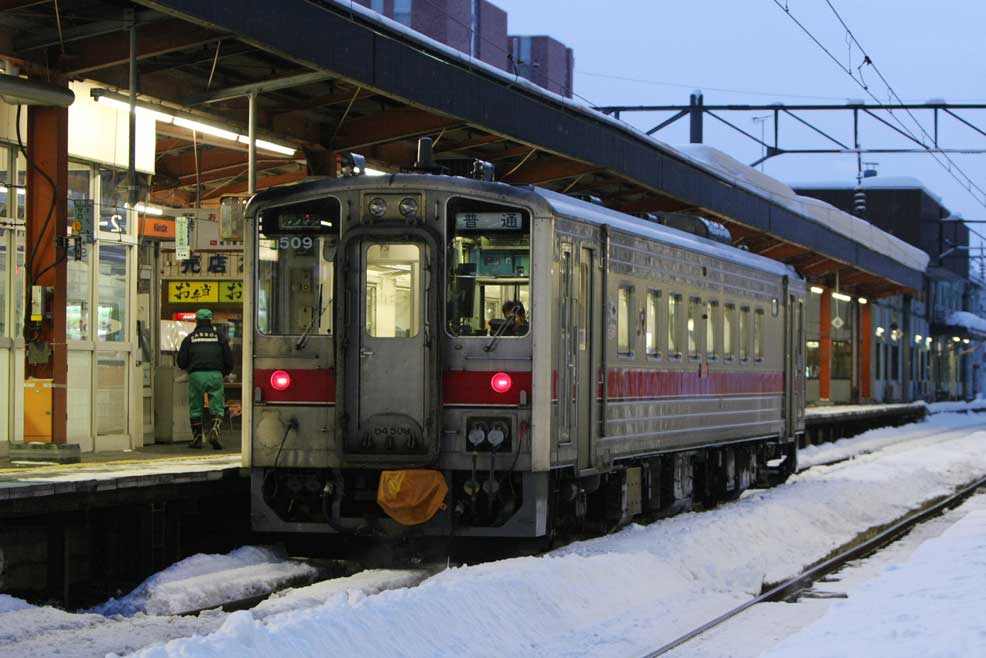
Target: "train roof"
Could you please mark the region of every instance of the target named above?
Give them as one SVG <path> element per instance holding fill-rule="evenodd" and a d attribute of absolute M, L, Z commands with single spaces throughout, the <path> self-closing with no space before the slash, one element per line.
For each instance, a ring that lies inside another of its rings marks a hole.
<path fill-rule="evenodd" d="M 553 191 L 541 188 L 529 188 L 546 201 L 555 214 L 576 218 L 598 225 L 607 225 L 621 231 L 675 246 L 696 251 L 762 271 L 778 275 L 800 277 L 792 267 L 783 263 L 728 245 L 614 210 Z"/>
<path fill-rule="evenodd" d="M 518 186 L 500 182 L 486 182 L 460 177 L 426 174 L 388 174 L 380 176 L 365 176 L 341 178 L 326 178 L 272 188 L 259 193 L 249 203 L 254 209 L 293 197 L 310 198 L 319 194 L 338 192 L 339 188 L 366 189 L 390 187 L 447 188 L 450 183 L 472 189 L 480 193 L 514 197 L 517 202 L 535 204 L 539 201 L 555 214 L 578 219 L 600 226 L 606 225 L 623 232 L 705 254 L 779 276 L 800 277 L 792 266 L 724 244 L 553 191 L 533 186 Z M 508 199 L 502 197 L 501 202 L 510 203 Z"/>

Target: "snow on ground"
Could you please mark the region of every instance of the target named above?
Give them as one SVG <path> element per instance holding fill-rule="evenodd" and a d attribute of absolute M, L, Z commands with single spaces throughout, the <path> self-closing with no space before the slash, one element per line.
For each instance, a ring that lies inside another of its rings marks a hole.
<path fill-rule="evenodd" d="M 175 640 L 138 651 L 141 657 L 374 655 L 379 656 L 603 656 L 643 654 L 759 593 L 764 583 L 783 580 L 855 537 L 859 531 L 891 521 L 923 502 L 948 492 L 986 472 L 986 432 L 968 427 L 929 433 L 929 422 L 893 429 L 904 446 L 883 449 L 833 466 L 819 466 L 792 478 L 787 485 L 759 492 L 710 512 L 682 515 L 643 527 L 636 524 L 617 534 L 571 545 L 540 558 L 522 558 L 447 570 L 410 589 L 392 589 L 375 595 L 336 593 L 317 607 L 265 616 L 249 611 L 234 613 L 210 636 Z"/>
<path fill-rule="evenodd" d="M 986 655 L 986 631 L 984 625 L 983 593 L 986 589 L 986 509 L 970 512 L 940 536 L 921 545 L 907 562 L 890 565 L 877 577 L 850 591 L 847 599 L 834 602 L 822 619 L 786 640 L 764 657 L 779 658 L 794 656 L 801 658 L 821 658 L 875 655 L 875 646 L 881 658 L 912 657 L 966 658 Z"/>
<path fill-rule="evenodd" d="M 130 616 L 140 612 L 152 615 L 174 615 L 217 606 L 225 602 L 266 594 L 282 587 L 289 582 L 317 576 L 317 569 L 305 563 L 290 561 L 270 547 L 246 546 L 224 555 L 212 555 L 198 554 L 185 559 L 150 577 L 129 594 L 119 599 L 111 599 L 91 611 L 98 614 Z"/>
<path fill-rule="evenodd" d="M 32 608 L 32 605 L 21 599 L 5 594 L 0 594 L 0 614 Z"/>

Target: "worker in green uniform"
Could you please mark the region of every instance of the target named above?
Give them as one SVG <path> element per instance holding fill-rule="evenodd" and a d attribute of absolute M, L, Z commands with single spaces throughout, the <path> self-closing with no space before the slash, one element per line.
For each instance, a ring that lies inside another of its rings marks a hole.
<path fill-rule="evenodd" d="M 196 327 L 183 341 L 178 352 L 177 366 L 189 373 L 189 403 L 193 440 L 190 447 L 201 449 L 206 431 L 211 446 L 217 450 L 222 448 L 219 436 L 225 414 L 223 379 L 233 370 L 233 356 L 227 340 L 212 325 L 212 312 L 208 309 L 201 309 L 196 312 Z M 211 420 L 203 417 L 205 394 L 208 394 L 208 404 Z"/>

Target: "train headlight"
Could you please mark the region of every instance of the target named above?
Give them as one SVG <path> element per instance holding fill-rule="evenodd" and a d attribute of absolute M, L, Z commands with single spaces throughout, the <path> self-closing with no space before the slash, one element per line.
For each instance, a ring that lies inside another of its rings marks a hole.
<path fill-rule="evenodd" d="M 380 218 L 384 216 L 387 210 L 387 203 L 382 197 L 375 197 L 369 201 L 368 208 L 369 213 L 375 217 Z"/>
<path fill-rule="evenodd" d="M 291 378 L 290 374 L 282 370 L 277 370 L 271 374 L 270 380 L 270 384 L 272 388 L 278 391 L 283 391 L 287 389 L 291 386 Z"/>
<path fill-rule="evenodd" d="M 509 391 L 512 386 L 512 380 L 509 374 L 502 372 L 497 372 L 491 379 L 490 384 L 492 389 L 497 393 L 503 394 Z"/>
<path fill-rule="evenodd" d="M 412 217 L 418 214 L 418 203 L 416 199 L 409 197 L 402 200 L 399 205 L 400 214 L 405 217 Z"/>
<path fill-rule="evenodd" d="M 467 435 L 467 439 L 474 447 L 477 446 L 485 441 L 487 437 L 486 427 L 482 424 L 475 424 L 470 430 Z"/>

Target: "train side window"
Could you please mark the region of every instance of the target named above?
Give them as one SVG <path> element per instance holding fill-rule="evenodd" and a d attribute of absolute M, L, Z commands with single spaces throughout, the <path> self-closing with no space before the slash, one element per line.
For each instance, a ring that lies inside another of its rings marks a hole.
<path fill-rule="evenodd" d="M 645 332 L 646 342 L 646 353 L 648 357 L 655 358 L 660 358 L 661 354 L 657 343 L 659 335 L 659 319 L 661 296 L 661 291 L 657 290 L 649 290 L 647 295 L 646 306 Z"/>
<path fill-rule="evenodd" d="M 740 361 L 748 361 L 749 357 L 750 333 L 750 307 L 741 307 L 739 321 L 739 343 L 738 347 Z"/>
<path fill-rule="evenodd" d="M 702 306 L 700 298 L 689 298 L 687 324 L 687 337 L 688 357 L 691 359 L 699 359 L 699 337 L 700 325 L 702 318 Z"/>
<path fill-rule="evenodd" d="M 706 358 L 713 361 L 718 359 L 718 338 L 716 332 L 716 327 L 718 326 L 717 317 L 719 310 L 719 303 L 716 301 L 710 301 L 706 303 L 705 315 L 706 323 L 705 346 Z"/>
<path fill-rule="evenodd" d="M 757 361 L 763 361 L 764 355 L 764 310 L 757 308 L 753 317 L 753 345 L 754 359 Z"/>
<path fill-rule="evenodd" d="M 633 286 L 620 286 L 617 292 L 617 353 L 623 356 L 632 356 L 632 334 L 631 319 L 633 316 Z"/>
<path fill-rule="evenodd" d="M 723 350 L 724 360 L 731 361 L 734 359 L 734 332 L 736 323 L 735 316 L 735 304 L 725 304 L 723 315 Z"/>
<path fill-rule="evenodd" d="M 671 294 L 668 298 L 668 356 L 674 358 L 681 358 L 682 354 L 680 328 L 681 323 L 680 318 L 682 296 L 678 294 Z"/>

